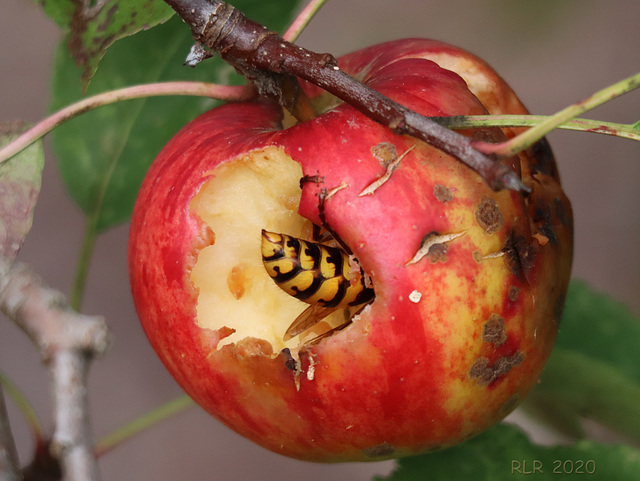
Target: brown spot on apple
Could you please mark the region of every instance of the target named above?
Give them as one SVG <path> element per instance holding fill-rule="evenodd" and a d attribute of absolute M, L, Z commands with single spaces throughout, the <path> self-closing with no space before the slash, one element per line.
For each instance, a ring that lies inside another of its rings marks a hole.
<path fill-rule="evenodd" d="M 514 367 L 520 364 L 524 359 L 524 354 L 520 352 L 517 352 L 511 356 L 505 356 L 498 359 L 492 364 L 489 358 L 485 357 L 481 357 L 476 360 L 469 371 L 469 377 L 477 382 L 482 386 L 488 386 L 502 376 L 506 374 Z"/>
<path fill-rule="evenodd" d="M 554 308 L 554 322 L 559 326 L 561 321 L 566 299 L 566 292 L 562 292 L 559 296 L 556 301 Z"/>
<path fill-rule="evenodd" d="M 514 394 L 503 404 L 500 410 L 505 416 L 510 413 L 516 408 L 520 401 L 520 397 L 518 394 Z"/>
<path fill-rule="evenodd" d="M 550 206 L 545 202 L 538 200 L 536 203 L 536 207 L 534 211 L 533 221 L 536 225 L 539 231 L 533 235 L 538 241 L 543 246 L 550 242 L 552 246 L 557 244 L 557 237 L 553 225 L 552 215 Z"/>
<path fill-rule="evenodd" d="M 439 445 L 438 444 L 433 446 L 432 446 L 425 450 L 425 453 L 428 453 L 440 451 L 446 447 L 447 446 Z"/>
<path fill-rule="evenodd" d="M 444 263 L 448 260 L 447 255 L 447 246 L 444 244 L 438 243 L 434 244 L 429 248 L 427 256 L 429 257 L 429 261 L 433 264 L 440 262 Z"/>
<path fill-rule="evenodd" d="M 498 231 L 504 225 L 504 219 L 500 210 L 494 199 L 487 197 L 482 199 L 477 208 L 475 214 L 477 222 L 487 234 L 492 234 Z"/>
<path fill-rule="evenodd" d="M 505 343 L 507 339 L 507 334 L 505 328 L 505 323 L 503 318 L 494 313 L 489 317 L 488 321 L 484 324 L 482 337 L 483 341 L 493 344 L 496 348 Z"/>
<path fill-rule="evenodd" d="M 531 163 L 533 173 L 539 172 L 555 179 L 558 179 L 558 171 L 554 156 L 550 146 L 546 138 L 542 138 L 534 144 L 527 150 Z"/>
<path fill-rule="evenodd" d="M 378 144 L 371 148 L 372 153 L 375 158 L 379 160 L 381 164 L 385 167 L 397 159 L 397 155 L 395 147 L 393 144 L 387 142 L 383 142 Z"/>
<path fill-rule="evenodd" d="M 515 286 L 511 286 L 508 291 L 508 298 L 511 302 L 515 302 L 517 299 L 519 295 L 520 290 L 519 288 Z"/>
<path fill-rule="evenodd" d="M 527 271 L 532 268 L 535 262 L 536 252 L 533 246 L 523 236 L 514 236 L 513 234 L 508 237 L 502 250 L 505 255 L 505 260 L 510 271 L 514 275 L 518 276 L 523 274 Z"/>
<path fill-rule="evenodd" d="M 396 153 L 393 145 L 386 143 L 382 143 L 372 149 L 382 146 L 390 145 L 390 148 L 389 148 L 385 147 L 382 152 L 374 152 L 374 156 L 376 156 L 385 169 L 385 173 L 362 190 L 359 195 L 361 197 L 374 194 L 376 190 L 386 183 L 397 168 L 402 160 L 409 152 L 415 148 L 415 144 L 407 149 L 398 157 Z M 393 148 L 393 152 L 389 149 Z"/>
<path fill-rule="evenodd" d="M 568 214 L 567 209 L 565 205 L 562 200 L 556 198 L 553 202 L 553 208 L 556 216 L 561 223 L 566 226 L 568 225 L 572 225 L 572 218 L 570 214 Z"/>
<path fill-rule="evenodd" d="M 440 184 L 436 184 L 434 187 L 434 195 L 439 202 L 445 203 L 450 201 L 454 198 L 450 188 Z"/>
<path fill-rule="evenodd" d="M 387 458 L 393 455 L 395 451 L 394 447 L 390 444 L 386 443 L 382 443 L 382 444 L 368 448 L 364 449 L 363 451 L 366 456 L 370 458 Z"/>

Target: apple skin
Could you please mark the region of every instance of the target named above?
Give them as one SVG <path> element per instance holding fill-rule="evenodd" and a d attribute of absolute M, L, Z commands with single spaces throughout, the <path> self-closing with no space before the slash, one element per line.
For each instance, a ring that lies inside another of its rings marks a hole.
<path fill-rule="evenodd" d="M 473 171 L 435 149 L 407 136 L 397 136 L 344 103 L 309 121 L 282 129 L 280 108 L 258 101 L 223 105 L 190 122 L 167 145 L 150 168 L 140 191 L 132 219 L 129 250 L 131 290 L 141 322 L 154 349 L 174 378 L 198 404 L 236 432 L 277 453 L 304 460 L 327 462 L 379 460 L 436 450 L 455 445 L 491 427 L 513 410 L 537 381 L 553 346 L 571 270 L 573 229 L 571 207 L 561 187 L 553 155 L 544 141 L 509 161 L 532 191 L 528 196 L 509 191 L 492 192 Z M 352 249 L 372 279 L 377 297 L 360 320 L 340 332 L 300 351 L 301 371 L 296 382 L 287 353 L 271 353 L 271 344 L 253 338 L 216 349 L 226 330 L 203 329 L 196 321 L 197 290 L 188 276 L 201 248 L 212 243 L 215 235 L 189 208 L 190 201 L 216 169 L 245 153 L 270 146 L 280 147 L 301 166 L 305 175 L 323 175 L 325 184 L 305 183 L 298 213 L 319 225 L 318 189 L 347 184 L 326 203 L 326 221 Z M 386 95 L 425 115 L 527 113 L 511 89 L 480 59 L 456 47 L 430 40 L 406 39 L 371 47 L 338 59 L 342 69 Z M 399 155 L 412 147 L 388 181 L 372 195 L 358 197 L 360 192 L 385 172 L 370 150 L 385 141 L 394 145 Z M 426 233 L 465 233 L 447 245 L 446 256 L 409 264 Z M 467 134 L 495 142 L 514 135 L 518 129 L 478 129 Z M 472 88 L 457 74 L 426 59 L 457 68 Z M 304 84 L 310 97 L 321 95 L 318 88 Z"/>

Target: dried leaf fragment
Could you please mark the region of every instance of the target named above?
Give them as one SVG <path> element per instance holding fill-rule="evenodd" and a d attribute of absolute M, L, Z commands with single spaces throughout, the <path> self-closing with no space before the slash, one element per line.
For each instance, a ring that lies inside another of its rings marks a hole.
<path fill-rule="evenodd" d="M 464 235 L 464 232 L 445 234 L 439 234 L 436 232 L 431 232 L 424 237 L 420 247 L 413 258 L 405 264 L 407 266 L 418 262 L 428 255 L 430 250 L 434 247 L 453 240 Z"/>
<path fill-rule="evenodd" d="M 400 165 L 401 161 L 409 152 L 415 148 L 415 144 L 414 144 L 393 161 L 389 162 L 385 165 L 386 170 L 384 174 L 376 180 L 370 184 L 364 189 L 360 192 L 359 197 L 369 195 L 373 195 L 377 189 L 381 187 L 385 183 L 389 180 L 395 169 Z"/>

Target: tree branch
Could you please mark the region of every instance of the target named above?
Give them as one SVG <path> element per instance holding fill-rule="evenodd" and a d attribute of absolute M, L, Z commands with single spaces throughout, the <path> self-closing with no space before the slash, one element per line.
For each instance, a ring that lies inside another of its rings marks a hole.
<path fill-rule="evenodd" d="M 69 481 L 92 481 L 100 479 L 96 461 L 93 452 L 93 439 L 89 414 L 87 394 L 87 375 L 91 360 L 105 352 L 108 345 L 108 334 L 106 324 L 102 318 L 82 315 L 72 310 L 61 293 L 50 288 L 26 266 L 19 264 L 12 265 L 2 259 L 0 263 L 0 309 L 28 335 L 39 351 L 43 361 L 51 370 L 54 407 L 55 429 L 51 444 L 52 455 L 59 459 L 66 477 Z"/>
<path fill-rule="evenodd" d="M 326 90 L 378 122 L 389 127 L 397 134 L 407 134 L 422 140 L 463 162 L 478 173 L 493 190 L 507 189 L 528 191 L 516 173 L 505 165 L 481 153 L 473 147 L 472 140 L 443 127 L 384 96 L 341 71 L 334 57 L 328 54 L 320 54 L 295 46 L 265 27 L 247 18 L 231 5 L 216 0 L 165 0 L 190 27 L 196 42 L 218 53 L 248 79 L 253 82 L 262 94 L 277 98 L 284 106 L 287 99 L 282 98 L 282 85 L 288 77 L 300 77 Z"/>

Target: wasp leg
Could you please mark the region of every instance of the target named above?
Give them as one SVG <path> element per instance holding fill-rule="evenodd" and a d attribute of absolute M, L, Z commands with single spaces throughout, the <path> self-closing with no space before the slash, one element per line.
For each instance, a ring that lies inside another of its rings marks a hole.
<path fill-rule="evenodd" d="M 312 238 L 314 242 L 323 244 L 327 243 L 333 239 L 331 235 L 326 229 L 323 233 L 323 227 L 319 225 L 313 224 Z"/>
<path fill-rule="evenodd" d="M 314 224 L 313 231 L 313 239 L 317 242 L 326 242 L 330 236 L 333 237 L 343 250 L 352 256 L 352 251 L 347 245 L 328 224 L 325 215 L 325 204 L 334 194 L 343 189 L 348 187 L 348 185 L 344 183 L 330 190 L 326 188 L 321 188 L 318 197 L 319 201 L 318 202 L 319 216 L 322 224 L 319 227 Z M 325 183 L 325 177 L 318 174 L 315 175 L 305 175 L 300 180 L 300 188 L 302 189 L 305 183 L 314 183 L 318 185 Z M 322 235 L 320 229 L 324 228 L 328 232 L 329 236 L 323 233 Z"/>
<path fill-rule="evenodd" d="M 328 222 L 325 215 L 325 207 L 326 201 L 330 199 L 334 194 L 343 189 L 348 187 L 348 185 L 344 183 L 333 189 L 329 190 L 325 188 L 321 189 L 318 195 L 318 214 L 322 224 L 322 227 L 326 229 L 339 245 L 348 255 L 352 255 L 353 253 L 349 247 L 331 227 Z"/>
<path fill-rule="evenodd" d="M 299 183 L 301 189 L 303 188 L 304 184 L 309 183 L 314 183 L 318 185 L 324 183 L 325 178 L 324 177 L 317 174 L 318 175 L 306 175 L 301 178 Z"/>

